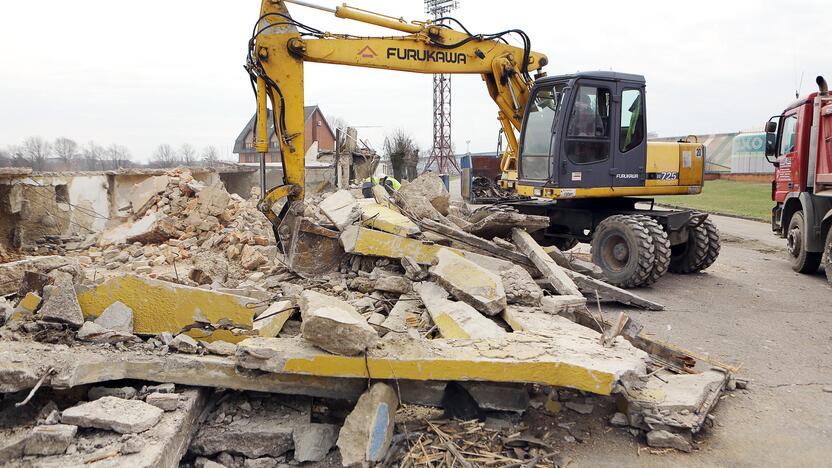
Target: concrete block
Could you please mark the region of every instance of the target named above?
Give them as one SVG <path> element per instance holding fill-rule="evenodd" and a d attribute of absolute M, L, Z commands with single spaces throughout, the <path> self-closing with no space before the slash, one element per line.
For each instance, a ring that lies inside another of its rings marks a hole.
<path fill-rule="evenodd" d="M 211 354 L 221 356 L 232 356 L 236 353 L 237 345 L 223 341 L 204 342 L 205 349 Z"/>
<path fill-rule="evenodd" d="M 507 303 L 512 304 L 535 307 L 540 305 L 543 298 L 543 290 L 535 282 L 527 270 L 520 266 L 515 265 L 509 269 L 500 272 L 500 276 L 506 296 Z"/>
<path fill-rule="evenodd" d="M 434 323 L 438 328 L 442 336 L 449 339 L 484 338 L 496 337 L 505 334 L 504 330 L 491 320 L 466 303 L 448 300 L 448 293 L 440 286 L 434 283 L 423 282 L 414 284 L 414 289 L 425 305 Z"/>
<path fill-rule="evenodd" d="M 213 216 L 219 216 L 224 212 L 230 202 L 231 198 L 221 182 L 216 183 L 201 190 L 197 196 L 199 203 L 199 212 L 206 215 Z"/>
<path fill-rule="evenodd" d="M 497 315 L 506 308 L 507 303 L 502 281 L 499 276 L 479 266 L 448 249 L 442 249 L 436 254 L 437 264 L 430 268 L 430 272 L 442 286 L 458 299 L 467 303 L 482 313 L 490 316 Z"/>
<path fill-rule="evenodd" d="M 137 394 L 137 390 L 132 387 L 112 387 L 94 386 L 89 389 L 88 394 L 88 400 L 96 400 L 106 396 L 111 396 L 123 399 L 133 399 Z"/>
<path fill-rule="evenodd" d="M 129 192 L 128 197 L 131 203 L 133 213 L 140 213 L 146 211 L 149 206 L 156 196 L 160 194 L 166 190 L 170 181 L 170 177 L 166 175 L 159 175 L 161 176 L 150 177 L 134 185 Z"/>
<path fill-rule="evenodd" d="M 441 178 L 437 175 L 427 171 L 409 183 L 403 185 L 398 193 L 406 200 L 413 197 L 425 197 L 438 212 L 446 217 L 449 213 L 450 201 L 450 196 Z"/>
<path fill-rule="evenodd" d="M 227 328 L 232 327 L 242 330 L 252 330 L 254 315 L 265 309 L 255 299 L 212 291 L 131 275 L 126 275 L 109 280 L 79 294 L 78 299 L 85 317 L 99 317 L 104 310 L 115 302 L 120 301 L 133 310 L 134 334 L 157 335 L 164 332 L 177 333 L 186 328 L 188 336 L 207 341 L 221 340 L 234 343 L 246 338 L 245 334 L 234 334 Z"/>
<path fill-rule="evenodd" d="M 19 312 L 35 313 L 40 306 L 42 302 L 42 298 L 37 294 L 33 292 L 29 292 L 19 303 L 17 307 Z"/>
<path fill-rule="evenodd" d="M 26 441 L 23 450 L 23 455 L 30 456 L 39 456 L 60 455 L 64 454 L 76 435 L 78 427 L 74 425 L 60 424 L 44 425 L 34 427 Z"/>
<path fill-rule="evenodd" d="M 138 339 L 135 335 L 110 330 L 103 327 L 94 322 L 84 322 L 76 334 L 78 340 L 99 343 L 108 343 L 112 344 L 122 342 L 134 341 Z"/>
<path fill-rule="evenodd" d="M 340 450 L 343 466 L 350 466 L 357 464 L 363 465 L 367 462 L 380 462 L 391 445 L 394 428 L 394 418 L 399 403 L 395 392 L 389 385 L 382 383 L 376 383 L 361 397 L 353 410 L 347 418 L 338 436 L 337 445 Z"/>
<path fill-rule="evenodd" d="M 240 264 L 246 269 L 252 271 L 269 262 L 268 259 L 258 248 L 248 245 L 246 245 L 242 248 Z"/>
<path fill-rule="evenodd" d="M 139 400 L 128 400 L 107 396 L 91 402 L 78 405 L 64 410 L 61 416 L 61 423 L 87 428 L 95 428 L 115 431 L 123 434 L 144 432 L 158 423 L 163 412 L 162 410 Z"/>
<path fill-rule="evenodd" d="M 328 197 L 319 203 L 319 207 L 326 217 L 341 231 L 361 218 L 361 211 L 353 195 L 347 190 L 340 190 L 328 196 Z"/>
<path fill-rule="evenodd" d="M 693 450 L 689 434 L 686 435 L 673 433 L 665 430 L 652 430 L 647 433 L 647 444 L 652 447 L 659 448 L 672 448 L 686 452 L 690 452 Z"/>
<path fill-rule="evenodd" d="M 187 335 L 183 334 L 179 334 L 169 343 L 169 347 L 177 351 L 188 354 L 196 354 L 199 350 L 199 345 L 197 341 L 193 338 Z"/>
<path fill-rule="evenodd" d="M 254 320 L 254 328 L 258 336 L 267 337 L 277 337 L 285 324 L 295 313 L 294 304 L 290 301 L 279 301 L 272 304 Z"/>
<path fill-rule="evenodd" d="M 574 317 L 574 311 L 586 308 L 586 298 L 582 296 L 576 296 L 566 295 L 564 296 L 546 296 L 540 301 L 541 310 L 545 313 L 553 315 L 560 315 L 569 318 Z"/>
<path fill-rule="evenodd" d="M 335 425 L 327 424 L 313 424 L 302 426 L 294 429 L 293 433 L 294 449 L 294 460 L 301 462 L 319 462 L 324 459 L 335 444 L 338 437 L 339 427 Z"/>
<path fill-rule="evenodd" d="M 152 393 L 146 396 L 145 401 L 146 403 L 161 409 L 166 412 L 177 411 L 179 404 L 179 394 L 173 393 L 163 393 L 155 392 L 157 393 Z"/>
<path fill-rule="evenodd" d="M 60 274 L 55 277 L 52 285 L 44 286 L 44 300 L 39 312 L 40 317 L 46 321 L 64 323 L 73 327 L 77 328 L 84 324 L 84 319 L 75 290 L 72 278 L 69 274 Z"/>
<path fill-rule="evenodd" d="M 376 345 L 378 341 L 378 334 L 354 308 L 349 304 L 336 298 L 310 290 L 306 290 L 301 295 L 299 302 L 302 319 L 301 333 L 304 338 L 319 347 L 332 353 L 344 355 L 354 355 L 362 353 L 368 348 Z"/>
<path fill-rule="evenodd" d="M 368 199 L 358 201 L 361 213 L 362 226 L 387 232 L 393 234 L 405 237 L 415 235 L 421 232 L 420 228 L 408 218 L 395 208 L 382 205 Z"/>
<path fill-rule="evenodd" d="M 107 329 L 128 334 L 133 334 L 133 311 L 120 301 L 116 301 L 104 310 L 100 316 L 95 321 L 95 323 Z"/>
<path fill-rule="evenodd" d="M 406 294 L 412 292 L 412 282 L 408 279 L 404 277 L 395 275 L 383 275 L 375 280 L 374 289 L 380 291 L 401 294 Z"/>
<path fill-rule="evenodd" d="M 17 292 L 27 271 L 42 273 L 48 273 L 55 269 L 63 267 L 73 270 L 76 277 L 81 274 L 81 269 L 76 259 L 71 257 L 57 256 L 44 256 L 42 257 L 31 257 L 12 262 L 0 263 L 0 296 L 5 296 Z"/>

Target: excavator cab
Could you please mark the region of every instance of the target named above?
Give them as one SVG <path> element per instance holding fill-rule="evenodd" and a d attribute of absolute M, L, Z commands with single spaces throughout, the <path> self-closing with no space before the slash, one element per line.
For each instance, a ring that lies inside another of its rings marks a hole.
<path fill-rule="evenodd" d="M 557 76 L 537 80 L 532 88 L 522 128 L 519 155 L 519 183 L 539 187 L 579 188 L 590 189 L 595 188 L 644 186 L 646 179 L 647 143 L 646 139 L 645 82 L 644 76 L 601 71 Z"/>

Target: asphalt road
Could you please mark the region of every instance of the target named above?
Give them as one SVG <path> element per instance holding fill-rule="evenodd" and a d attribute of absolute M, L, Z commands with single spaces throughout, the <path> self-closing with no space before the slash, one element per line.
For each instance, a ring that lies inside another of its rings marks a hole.
<path fill-rule="evenodd" d="M 742 366 L 740 376 L 752 380 L 747 391 L 739 390 L 724 397 L 715 410 L 716 423 L 698 438 L 698 449 L 690 454 L 679 453 L 653 454 L 637 448 L 644 445 L 619 428 L 593 436 L 587 443 L 576 445 L 568 450 L 575 466 L 832 466 L 832 394 L 823 390 L 832 390 L 832 287 L 828 286 L 822 271 L 812 277 L 791 271 L 783 241 L 771 234 L 768 224 L 718 216 L 713 216 L 723 238 L 721 256 L 710 269 L 700 274 L 682 276 L 669 274 L 652 287 L 639 290 L 641 295 L 666 305 L 666 311 L 650 312 L 605 306 L 605 315 L 612 318 L 617 310 L 624 310 L 656 336 L 698 353 L 708 354 L 724 362 Z"/>

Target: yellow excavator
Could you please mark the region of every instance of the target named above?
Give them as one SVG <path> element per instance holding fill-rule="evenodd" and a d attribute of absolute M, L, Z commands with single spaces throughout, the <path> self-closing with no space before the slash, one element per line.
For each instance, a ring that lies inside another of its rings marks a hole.
<path fill-rule="evenodd" d="M 700 271 L 714 263 L 720 250 L 719 232 L 705 213 L 653 209 L 651 196 L 697 194 L 703 189 L 705 147 L 698 143 L 647 143 L 645 78 L 639 75 L 610 72 L 588 72 L 548 77 L 541 69 L 549 63 L 546 55 L 532 51 L 530 38 L 520 29 L 512 29 L 490 34 L 471 33 L 459 20 L 449 17 L 423 22 L 413 22 L 344 5 L 330 8 L 297 0 L 263 0 L 259 17 L 249 42 L 247 65 L 257 99 L 256 150 L 263 156 L 269 152 L 268 125 L 273 120 L 283 165 L 284 184 L 266 192 L 259 206 L 274 225 L 277 239 L 292 268 L 310 273 L 333 262 L 336 234 L 303 218 L 304 180 L 304 61 L 431 74 L 479 74 L 497 107 L 497 116 L 508 143 L 501 160 L 500 189 L 512 196 L 510 204 L 522 213 L 549 216 L 550 226 L 534 235 L 539 243 L 568 250 L 580 242 L 591 242 L 593 262 L 600 266 L 609 282 L 625 288 L 651 285 L 668 271 L 685 274 Z M 322 31 L 294 20 L 287 9 L 290 3 L 403 33 L 384 37 L 361 37 Z M 519 37 L 523 47 L 508 45 L 507 36 Z"/>

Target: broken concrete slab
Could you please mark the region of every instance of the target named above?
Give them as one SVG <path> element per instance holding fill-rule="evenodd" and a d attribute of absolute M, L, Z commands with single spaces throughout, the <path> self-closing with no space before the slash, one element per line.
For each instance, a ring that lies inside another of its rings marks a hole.
<path fill-rule="evenodd" d="M 111 344 L 134 341 L 138 340 L 137 336 L 130 334 L 107 329 L 94 322 L 84 322 L 78 331 L 76 336 L 78 340 L 96 343 L 107 343 Z"/>
<path fill-rule="evenodd" d="M 406 256 L 401 258 L 400 262 L 402 267 L 405 271 L 405 277 L 413 281 L 421 281 L 428 278 L 429 274 L 426 268 L 421 265 L 412 258 Z"/>
<path fill-rule="evenodd" d="M 176 411 L 179 405 L 179 394 L 175 393 L 166 393 L 156 392 L 150 394 L 145 397 L 145 402 L 160 409 L 167 412 Z"/>
<path fill-rule="evenodd" d="M 676 374 L 666 371 L 656 373 L 644 383 L 628 387 L 627 398 L 627 415 L 632 426 L 647 429 L 671 429 L 678 432 L 679 428 L 691 434 L 698 432 L 704 423 L 705 417 L 716 402 L 728 380 L 728 374 L 717 370 L 710 370 L 696 374 Z"/>
<path fill-rule="evenodd" d="M 573 296 L 567 295 L 565 296 L 547 296 L 543 298 L 540 303 L 541 310 L 545 313 L 553 315 L 560 315 L 576 322 L 575 312 L 579 310 L 585 310 L 587 301 L 585 297 L 581 296 Z"/>
<path fill-rule="evenodd" d="M 84 319 L 75 290 L 71 275 L 62 273 L 56 275 L 53 280 L 53 284 L 44 286 L 44 299 L 38 313 L 44 321 L 63 323 L 75 328 L 77 328 L 84 324 Z"/>
<path fill-rule="evenodd" d="M 352 412 L 348 416 L 338 436 L 337 445 L 340 450 L 343 466 L 351 466 L 356 464 L 363 465 L 367 462 L 380 462 L 391 445 L 394 428 L 394 419 L 398 406 L 398 399 L 395 392 L 389 385 L 382 383 L 375 383 L 359 400 Z"/>
<path fill-rule="evenodd" d="M 27 271 L 30 271 L 45 274 L 60 268 L 67 271 L 71 271 L 76 281 L 82 280 L 82 270 L 76 258 L 60 256 L 42 256 L 40 257 L 29 257 L 14 262 L 0 263 L 0 296 L 5 296 L 17 292 L 20 285 Z"/>
<path fill-rule="evenodd" d="M 563 270 L 573 281 L 584 295 L 593 298 L 597 296 L 602 301 L 616 302 L 641 308 L 647 310 L 664 310 L 664 306 L 655 302 L 646 299 L 623 289 L 571 270 Z"/>
<path fill-rule="evenodd" d="M 340 190 L 328 196 L 318 204 L 319 208 L 330 221 L 341 231 L 361 218 L 361 210 L 355 198 L 349 190 Z"/>
<path fill-rule="evenodd" d="M 123 399 L 132 399 L 137 395 L 137 391 L 135 388 L 127 386 L 123 387 L 112 387 L 96 386 L 91 388 L 90 388 L 87 395 L 89 400 L 95 400 L 107 396 L 111 396 Z"/>
<path fill-rule="evenodd" d="M 534 232 L 549 227 L 550 221 L 547 216 L 526 215 L 512 211 L 499 211 L 489 215 L 484 218 L 465 227 L 464 230 L 467 232 L 485 239 L 491 239 L 495 237 L 503 237 L 509 234 L 514 228 L 521 228 L 529 232 Z"/>
<path fill-rule="evenodd" d="M 387 232 L 393 234 L 405 237 L 419 234 L 421 231 L 418 226 L 405 216 L 396 208 L 388 207 L 367 199 L 358 201 L 358 205 L 360 209 L 362 222 L 362 226 Z"/>
<path fill-rule="evenodd" d="M 457 338 L 463 339 L 468 338 L 484 338 L 497 337 L 507 333 L 502 329 L 496 323 L 484 316 L 467 303 L 448 300 L 448 292 L 439 285 L 430 282 L 414 283 L 414 289 L 428 310 L 442 337 L 450 339 Z"/>
<path fill-rule="evenodd" d="M 301 333 L 305 339 L 325 350 L 333 353 L 349 356 L 359 354 L 378 343 L 378 334 L 356 310 L 352 305 L 333 297 L 310 290 L 305 290 L 301 295 L 299 302 L 302 319 Z"/>
<path fill-rule="evenodd" d="M 173 338 L 173 339 L 168 345 L 170 348 L 182 353 L 191 354 L 196 354 L 199 350 L 199 343 L 193 338 L 185 334 L 180 334 Z"/>
<path fill-rule="evenodd" d="M 395 275 L 383 275 L 375 280 L 374 287 L 375 290 L 399 294 L 406 294 L 412 292 L 412 282 L 408 279 L 404 277 Z"/>
<path fill-rule="evenodd" d="M 222 183 L 218 181 L 212 185 L 204 188 L 198 193 L 197 198 L 199 202 L 199 212 L 205 215 L 214 216 L 221 216 L 228 206 L 231 200 L 229 193 L 225 189 Z"/>
<path fill-rule="evenodd" d="M 324 459 L 335 444 L 339 433 L 339 427 L 331 424 L 322 424 L 313 423 L 295 428 L 293 432 L 294 452 L 294 460 L 301 462 L 319 462 Z"/>
<path fill-rule="evenodd" d="M 234 344 L 222 341 L 214 341 L 212 342 L 207 342 L 203 343 L 205 348 L 208 353 L 220 356 L 233 356 L 236 352 L 237 346 Z"/>
<path fill-rule="evenodd" d="M 652 430 L 647 433 L 647 442 L 649 446 L 657 448 L 671 448 L 686 452 L 690 452 L 693 450 L 691 442 L 688 435 L 672 433 L 665 430 Z"/>
<path fill-rule="evenodd" d="M 129 334 L 133 334 L 133 311 L 120 301 L 116 301 L 104 310 L 100 316 L 93 321 L 104 328 L 122 333 Z"/>
<path fill-rule="evenodd" d="M 166 190 L 171 178 L 167 175 L 161 175 L 148 178 L 134 185 L 129 192 L 128 197 L 134 214 L 140 214 L 146 212 L 149 207 L 156 201 L 156 196 L 160 194 Z"/>
<path fill-rule="evenodd" d="M 391 310 L 386 319 L 382 322 L 381 326 L 389 333 L 404 334 L 408 332 L 407 318 L 408 314 L 417 315 L 421 313 L 419 306 L 419 297 L 415 294 L 410 294 L 402 295 Z"/>
<path fill-rule="evenodd" d="M 133 275 L 125 275 L 110 280 L 80 293 L 78 299 L 84 315 L 90 317 L 99 317 L 104 310 L 115 302 L 120 301 L 133 310 L 134 333 L 139 334 L 157 335 L 164 332 L 177 334 L 182 331 L 195 338 L 207 341 L 220 340 L 235 343 L 245 338 L 246 332 L 252 334 L 253 316 L 265 309 L 257 300 Z"/>
<path fill-rule="evenodd" d="M 276 337 L 283 328 L 285 324 L 295 313 L 295 305 L 290 301 L 279 301 L 272 304 L 262 313 L 258 315 L 254 322 L 254 330 L 258 336 L 267 337 Z"/>
<path fill-rule="evenodd" d="M 72 442 L 78 429 L 76 425 L 58 424 L 52 425 L 43 425 L 34 427 L 26 441 L 23 450 L 23 456 L 44 456 L 64 454 L 69 446 Z"/>
<path fill-rule="evenodd" d="M 163 412 L 162 410 L 139 400 L 128 400 L 107 396 L 94 401 L 74 406 L 63 411 L 60 422 L 86 428 L 95 428 L 115 431 L 124 434 L 139 433 L 149 429 L 158 423 Z"/>
<path fill-rule="evenodd" d="M 428 270 L 436 278 L 439 283 L 458 299 L 467 303 L 483 314 L 491 316 L 499 314 L 506 306 L 506 294 L 499 276 L 483 268 L 448 249 L 440 249 L 436 256 L 438 262 Z"/>
<path fill-rule="evenodd" d="M 527 256 L 534 264 L 544 277 L 559 294 L 581 296 L 581 292 L 572 280 L 566 273 L 542 248 L 531 236 L 528 232 L 515 227 L 512 231 L 512 239 L 520 252 Z"/>
<path fill-rule="evenodd" d="M 368 350 L 366 356 L 350 357 L 324 353 L 303 340 L 287 338 L 251 338 L 241 342 L 238 348 L 237 363 L 243 368 L 261 370 L 279 375 L 285 373 L 326 377 L 389 379 L 534 383 L 568 387 L 604 395 L 611 394 L 624 374 L 645 375 L 648 354 L 626 343 L 607 348 L 600 345 L 599 334 L 591 330 L 585 336 L 564 330 L 560 332 L 555 331 L 507 333 L 499 337 L 484 339 L 453 339 L 415 340 L 395 337 L 381 342 L 379 346 Z"/>
<path fill-rule="evenodd" d="M 152 212 L 147 214 L 141 219 L 135 222 L 131 225 L 121 225 L 126 227 L 126 230 L 120 226 L 111 231 L 107 231 L 102 237 L 102 245 L 107 245 L 107 243 L 118 244 L 127 243 L 129 244 L 137 242 L 144 244 L 150 244 L 161 243 L 176 236 L 178 232 L 174 221 L 161 212 Z"/>
<path fill-rule="evenodd" d="M 500 272 L 500 276 L 506 296 L 507 303 L 526 306 L 539 306 L 543 297 L 543 290 L 536 283 L 526 269 L 516 265 L 511 268 Z"/>
<path fill-rule="evenodd" d="M 440 249 L 446 248 L 490 271 L 497 272 L 511 267 L 513 263 L 493 257 L 446 247 L 430 242 L 403 237 L 380 231 L 360 227 L 354 225 L 348 227 L 340 236 L 340 241 L 346 252 L 359 255 L 384 257 L 398 259 L 409 257 L 416 262 L 423 265 L 432 265 L 436 260 L 436 256 Z"/>
<path fill-rule="evenodd" d="M 231 398 L 216 408 L 201 427 L 192 440 L 190 447 L 191 452 L 197 455 L 212 456 L 223 452 L 242 455 L 249 458 L 257 458 L 266 456 L 279 457 L 294 448 L 293 433 L 295 429 L 309 424 L 312 400 L 307 397 L 287 395 L 279 399 L 264 399 L 260 410 L 239 418 L 219 418 L 218 415 L 225 415 L 231 412 L 230 407 L 239 403 L 239 399 Z"/>
<path fill-rule="evenodd" d="M 437 211 L 444 216 L 449 215 L 450 200 L 450 196 L 442 180 L 435 174 L 430 172 L 426 172 L 402 186 L 398 193 L 406 200 L 415 197 L 425 197 Z"/>

